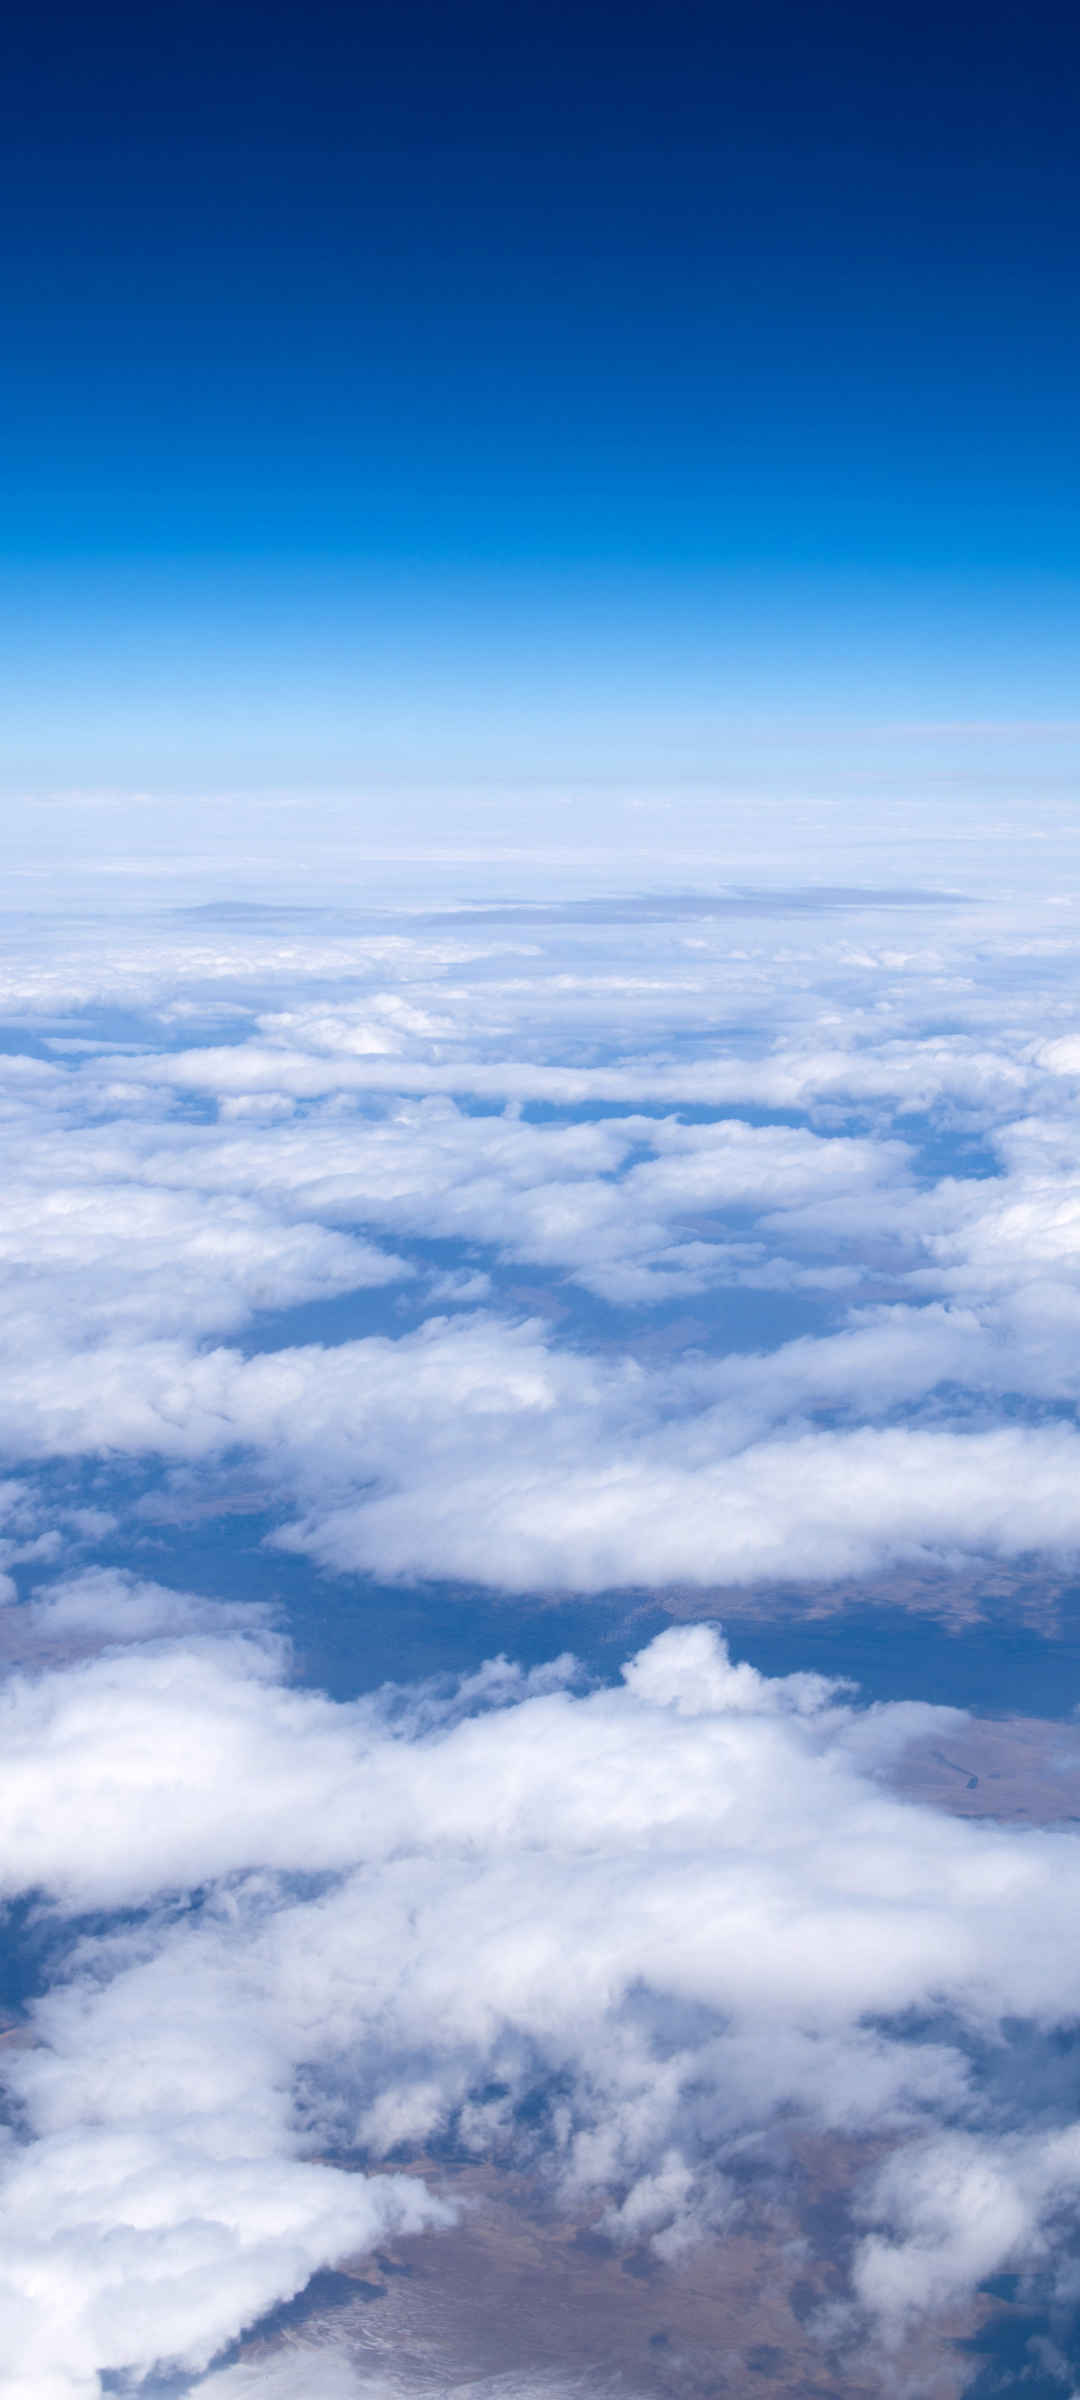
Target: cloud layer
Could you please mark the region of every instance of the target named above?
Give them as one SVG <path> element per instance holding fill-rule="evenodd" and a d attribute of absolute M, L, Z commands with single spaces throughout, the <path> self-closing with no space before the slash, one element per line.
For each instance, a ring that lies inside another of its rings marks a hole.
<path fill-rule="evenodd" d="M 0 1438 L 12 1463 L 118 1457 L 208 1463 L 243 1456 L 278 1502 L 287 1538 L 333 1568 L 556 1589 L 859 1573 L 897 1559 L 1076 1551 L 1080 1536 L 1072 1439 L 1080 1284 L 1072 1083 L 1076 1037 L 1046 1029 L 1071 1014 L 1070 938 L 970 911 L 898 914 L 895 947 L 879 914 L 739 920 L 690 915 L 485 922 L 283 939 L 276 919 L 206 934 L 78 945 L 65 970 L 45 952 L 11 979 L 10 1004 L 34 1032 L 0 1064 L 9 1162 L 0 1203 L 0 1301 L 9 1367 L 0 1401 Z M 122 1050 L 91 1030 L 123 997 L 130 1034 Z M 648 1335 L 679 1309 L 682 1340 L 657 1347 Z"/>
<path fill-rule="evenodd" d="M 498 911 L 43 927 L 6 964 L 0 1201 L 1 1888 L 25 1971 L 5 2046 L 3 2387 L 17 2400 L 84 2400 L 106 2388 L 244 2394 L 255 2369 L 228 2347 L 326 2265 L 447 2220 L 447 2155 L 525 2174 L 597 2237 L 667 2262 L 743 2223 L 747 2154 L 781 2188 L 798 2138 L 853 2145 L 844 2285 L 820 2341 L 866 2345 L 900 2390 L 910 2334 L 1008 2270 L 1066 2294 L 1080 2173 L 1068 2069 L 1079 1961 L 1080 1845 L 1074 1832 L 963 1821 L 903 1798 L 895 1782 L 913 1738 L 954 1742 L 956 1720 L 913 1703 L 874 1708 L 808 1674 L 766 1679 L 704 1625 L 626 1641 L 618 1680 L 557 1655 L 532 1672 L 477 1656 L 459 1684 L 401 1682 L 376 1692 L 358 1651 L 340 1701 L 304 1685 L 282 1613 L 234 1590 L 224 1537 L 197 1591 L 183 1580 L 184 1527 L 215 1530 L 238 1492 L 281 1575 L 305 1564 L 330 1615 L 356 1576 L 427 1587 L 426 1609 L 467 1613 L 471 1593 L 577 1596 L 877 1575 L 886 1566 L 1080 1556 L 1079 978 L 1072 917 L 1033 892 L 1013 907 L 803 902 Z M 359 2387 L 348 2358 L 327 2350 L 301 2385 L 335 2400 Z M 301 2393 L 281 2352 L 259 2388 Z"/>

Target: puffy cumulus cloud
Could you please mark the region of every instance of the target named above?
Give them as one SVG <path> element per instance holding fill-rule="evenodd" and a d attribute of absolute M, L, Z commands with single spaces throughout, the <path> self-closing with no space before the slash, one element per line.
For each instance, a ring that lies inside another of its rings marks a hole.
<path fill-rule="evenodd" d="M 856 2253 L 853 2283 L 856 2302 L 871 2314 L 887 2342 L 896 2343 L 919 2313 L 945 2306 L 1009 2264 L 1036 2269 L 1041 2283 L 1069 2302 L 1075 2301 L 1074 2227 L 1080 2182 L 1080 2124 L 1059 2123 L 989 2136 L 977 2130 L 950 2128 L 891 2156 L 871 2179 L 860 2199 L 860 2217 L 867 2227 Z M 1059 2360 L 1063 2381 L 1073 2382 L 1065 2359 Z"/>
<path fill-rule="evenodd" d="M 90 1567 L 38 1590 L 8 1618 L 27 1644 L 45 1651 L 98 1650 L 121 1645 L 240 1630 L 251 1637 L 266 1630 L 271 1612 L 261 1604 L 229 1602 L 192 1595 L 116 1568 Z"/>
<path fill-rule="evenodd" d="M 27 1355 L 59 1356 L 65 1345 L 124 1333 L 210 1332 L 242 1324 L 256 1308 L 276 1307 L 392 1281 L 410 1272 L 403 1262 L 333 1228 L 286 1222 L 235 1194 L 209 1202 L 200 1195 L 147 1190 L 113 1176 L 86 1183 L 75 1180 L 69 1151 L 67 1176 L 45 1173 L 6 1181 L 0 1203 L 0 1311 L 10 1342 Z"/>
<path fill-rule="evenodd" d="M 24 1479 L 9 1478 L 0 1483 L 0 1640 L 26 1624 L 25 1615 L 8 1608 L 18 1598 L 14 1568 L 34 1569 L 82 1555 L 115 1530 L 117 1520 L 110 1511 L 52 1498 Z"/>
<path fill-rule="evenodd" d="M 93 1640 L 96 1654 L 47 1671 L 13 1673 L 0 1689 L 6 1758 L 0 1807 L 0 1887 L 8 1894 L 37 1885 L 72 1908 L 138 1906 L 161 1892 L 264 1865 L 287 1874 L 338 1869 L 355 1855 L 360 1819 L 377 1801 L 386 1829 L 401 1806 L 400 1838 L 408 1838 L 413 1805 L 404 1786 L 392 1800 L 390 1785 L 406 1755 L 399 1738 L 369 1754 L 372 1733 L 390 1704 L 386 1699 L 345 1708 L 281 1679 L 287 1653 L 282 1637 L 264 1627 L 259 1609 L 216 1603 L 107 1571 L 70 1579 L 40 1595 L 27 1611 L 40 1638 Z M 576 1670 L 566 1656 L 524 1675 L 507 1660 L 490 1661 L 460 1684 L 455 1709 L 501 1706 L 559 1689 Z M 392 1708 L 396 1734 L 402 1738 L 446 1717 L 446 1701 L 423 1687 Z M 366 1790 L 355 1781 L 359 1759 L 368 1759 Z"/>
<path fill-rule="evenodd" d="M 3 2179 L 4 2243 L 0 2288 L 4 2298 L 5 2349 L 0 2388 L 21 2400 L 60 2400 L 100 2391 L 100 2371 L 116 2365 L 144 2373 L 165 2357 L 204 2367 L 236 2330 L 303 2286 L 325 2257 L 442 2221 L 446 2213 L 413 2177 L 352 2175 L 291 2153 L 287 2097 L 277 2086 L 281 2061 L 247 2013 L 244 1983 L 193 1978 L 182 1997 L 175 1984 L 139 1986 L 130 1973 L 113 1985 L 113 2000 L 131 2003 L 125 2020 L 103 2021 L 100 2002 L 81 2038 L 58 2015 L 50 2028 L 52 2073 L 43 2084 L 30 2075 L 21 2094 L 30 2111 L 33 2137 L 8 2149 Z M 142 2016 L 142 2005 L 168 2007 L 169 2025 Z"/>
<path fill-rule="evenodd" d="M 1064 2242 L 1080 2201 L 1080 2145 L 1066 2076 L 1046 2095 L 1039 2129 L 1017 2125 L 1009 2076 L 973 2072 L 977 2050 L 1002 2058 L 1019 2020 L 1052 2033 L 1072 2020 L 1080 1959 L 1080 1838 L 957 1819 L 898 1796 L 888 1775 L 914 1734 L 955 1738 L 956 1713 L 915 1706 L 865 1708 L 812 1674 L 770 1679 L 731 1657 L 710 1627 L 666 1632 L 629 1662 L 619 1684 L 573 1692 L 568 1660 L 530 1681 L 498 1663 L 442 1708 L 431 1685 L 343 1705 L 289 1686 L 268 1641 L 232 1633 L 158 1641 L 13 1679 L 5 1699 L 0 1860 L 5 1886 L 76 1918 L 65 1956 L 2 2062 L 14 2123 L 2 2161 L 5 2350 L 0 2387 L 20 2400 L 65 2400 L 166 2361 L 197 2378 L 226 2344 L 324 2265 L 446 2218 L 445 2206 L 399 2158 L 452 2135 L 457 2152 L 527 2166 L 619 2243 L 652 2242 L 662 2258 L 739 2219 L 739 2158 L 753 2133 L 779 2175 L 794 2128 L 872 2140 L 881 2164 L 865 2178 L 850 2303 L 886 2330 Z M 251 2370 L 236 2366 L 197 2388 L 242 2393 Z"/>
<path fill-rule="evenodd" d="M 196 1353 L 181 1344 L 120 1345 L 70 1355 L 61 1378 L 50 1363 L 10 1369 L 0 1401 L 0 1437 L 12 1458 L 137 1453 L 169 1462 L 221 1461 L 244 1453 L 278 1507 L 290 1498 L 296 1514 L 277 1538 L 332 1567 L 406 1577 L 476 1579 L 511 1590 L 567 1590 L 858 1572 L 891 1560 L 1050 1551 L 1067 1558 L 1080 1546 L 1078 1433 L 1068 1421 L 996 1422 L 992 1411 L 995 1341 L 969 1311 L 883 1312 L 833 1338 L 790 1344 L 768 1358 L 692 1359 L 666 1368 L 560 1346 L 537 1321 L 515 1325 L 487 1315 L 431 1319 L 409 1335 L 243 1356 L 229 1347 Z M 922 1421 L 896 1422 L 906 1407 L 966 1379 L 974 1396 L 962 1431 L 932 1406 Z"/>
<path fill-rule="evenodd" d="M 731 1457 L 685 1467 L 671 1434 L 545 1475 L 542 1460 L 508 1489 L 495 1461 L 435 1488 L 433 1479 L 339 1507 L 315 1508 L 277 1537 L 284 1546 L 308 1552 L 330 1567 L 410 1577 L 477 1577 L 508 1590 L 583 1590 L 855 1575 L 898 1562 L 1013 1556 L 1041 1550 L 1069 1562 L 1080 1548 L 1080 1440 L 1071 1425 L 968 1433 L 863 1429 L 843 1435 L 806 1432 L 750 1446 Z"/>

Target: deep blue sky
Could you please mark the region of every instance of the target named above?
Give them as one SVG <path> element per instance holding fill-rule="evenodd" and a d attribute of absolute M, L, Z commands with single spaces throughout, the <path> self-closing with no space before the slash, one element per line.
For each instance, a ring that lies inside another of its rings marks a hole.
<path fill-rule="evenodd" d="M 618 772 L 695 727 L 684 771 L 708 774 L 718 731 L 827 720 L 822 769 L 869 725 L 1070 717 L 1076 634 L 1080 33 L 1061 13 L 799 6 L 477 7 L 47 9 L 8 31 L 4 86 L 2 478 L 11 789 L 100 782 L 302 784 L 441 772 Z"/>

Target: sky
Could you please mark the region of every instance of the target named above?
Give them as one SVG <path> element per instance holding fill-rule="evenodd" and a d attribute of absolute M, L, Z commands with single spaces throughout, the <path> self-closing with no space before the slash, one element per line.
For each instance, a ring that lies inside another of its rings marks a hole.
<path fill-rule="evenodd" d="M 426 839 L 455 818 L 455 793 L 513 789 L 499 832 L 539 840 L 554 791 L 656 790 L 779 793 L 844 788 L 904 795 L 933 771 L 944 792 L 1062 786 L 1075 751 L 1077 39 L 1063 12 L 771 6 L 745 10 L 675 7 L 221 8 L 43 10 L 11 28 L 5 56 L 2 262 L 5 788 L 52 840 L 41 805 L 71 792 L 160 794 L 177 819 L 209 789 L 313 805 L 345 793 Z"/>
<path fill-rule="evenodd" d="M 809 6 L 209 7 L 38 9 L 8 28 L 0 93 L 0 699 L 0 2323 L 0 2400 L 823 2400 L 1078 2400 L 1080 2132 L 1075 2093 L 1080 1883 L 1080 869 L 1076 793 L 1077 31 L 1049 11 Z"/>

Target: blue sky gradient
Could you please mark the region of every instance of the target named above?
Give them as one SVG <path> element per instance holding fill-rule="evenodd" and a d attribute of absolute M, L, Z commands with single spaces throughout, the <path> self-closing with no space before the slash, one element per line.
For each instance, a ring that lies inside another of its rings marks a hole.
<path fill-rule="evenodd" d="M 130 10 L 51 11 L 15 32 L 7 71 L 2 266 L 7 363 L 0 397 L 6 786 L 16 797 L 82 785 L 309 790 L 483 777 L 747 778 L 775 791 L 790 775 L 789 746 L 809 783 L 848 773 L 887 783 L 895 727 L 965 726 L 965 777 L 992 772 L 999 723 L 1019 724 L 1031 775 L 1059 785 L 1075 706 L 1078 386 L 1074 121 L 1080 42 L 1057 17 L 920 10 L 665 8 L 178 9 L 165 27 Z"/>

